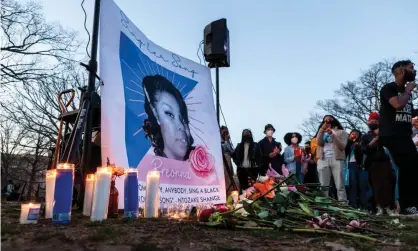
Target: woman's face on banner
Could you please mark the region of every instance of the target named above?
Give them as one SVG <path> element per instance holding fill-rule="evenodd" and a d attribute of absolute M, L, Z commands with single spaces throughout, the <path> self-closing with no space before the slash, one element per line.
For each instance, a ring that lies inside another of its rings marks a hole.
<path fill-rule="evenodd" d="M 190 137 L 190 130 L 186 120 L 181 113 L 180 107 L 177 101 L 174 96 L 166 92 L 160 93 L 156 103 L 155 104 L 156 113 L 160 126 L 164 144 L 164 153 L 166 154 L 167 158 L 179 160 L 183 160 L 187 151 L 189 147 Z"/>

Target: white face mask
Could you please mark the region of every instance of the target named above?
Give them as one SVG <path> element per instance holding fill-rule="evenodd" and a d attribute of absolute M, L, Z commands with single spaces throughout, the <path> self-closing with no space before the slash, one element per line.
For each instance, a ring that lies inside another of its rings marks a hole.
<path fill-rule="evenodd" d="M 293 144 L 297 144 L 298 142 L 298 138 L 296 137 L 292 137 L 291 140 L 292 145 Z"/>
<path fill-rule="evenodd" d="M 272 136 L 273 134 L 273 130 L 267 130 L 266 133 L 267 136 Z"/>

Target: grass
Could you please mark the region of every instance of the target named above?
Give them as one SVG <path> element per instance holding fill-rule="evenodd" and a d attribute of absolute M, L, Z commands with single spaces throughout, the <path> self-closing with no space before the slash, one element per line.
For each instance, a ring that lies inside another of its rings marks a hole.
<path fill-rule="evenodd" d="M 8 245 L 13 247 L 19 243 L 20 247 L 14 250 L 31 248 L 37 246 L 47 245 L 51 239 L 72 247 L 77 243 L 81 243 L 90 249 L 96 245 L 121 244 L 131 246 L 133 250 L 157 251 L 171 249 L 179 244 L 186 246 L 193 242 L 196 248 L 202 248 L 202 245 L 208 246 L 210 250 L 229 251 L 258 250 L 257 245 L 262 249 L 268 248 L 272 250 L 285 249 L 290 246 L 299 248 L 303 250 L 324 250 L 326 242 L 339 243 L 347 247 L 352 247 L 356 250 L 412 250 L 418 246 L 418 219 L 406 218 L 399 221 L 406 226 L 393 232 L 395 238 L 387 241 L 394 244 L 397 237 L 406 246 L 396 247 L 332 235 L 298 234 L 283 231 L 261 230 L 251 230 L 247 231 L 210 228 L 184 222 L 170 222 L 166 220 L 146 219 L 125 219 L 121 217 L 104 221 L 94 222 L 77 212 L 73 213 L 73 222 L 68 226 L 60 226 L 52 225 L 50 220 L 41 220 L 35 225 L 22 225 L 18 224 L 19 212 L 19 206 L 6 203 L 2 207 L 1 213 L 2 219 L 1 227 L 2 245 Z M 386 221 L 385 217 L 381 219 Z"/>

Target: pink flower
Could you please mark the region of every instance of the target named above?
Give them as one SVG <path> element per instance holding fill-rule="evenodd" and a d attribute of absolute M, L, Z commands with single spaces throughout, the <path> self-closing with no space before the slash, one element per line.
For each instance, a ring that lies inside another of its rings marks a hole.
<path fill-rule="evenodd" d="M 202 176 L 206 176 L 213 170 L 214 162 L 214 158 L 211 154 L 206 151 L 206 149 L 201 146 L 196 146 L 196 148 L 189 153 L 189 158 L 190 164 L 193 169 L 198 175 Z"/>
<path fill-rule="evenodd" d="M 290 176 L 289 175 L 289 172 L 285 165 L 283 163 L 282 168 L 282 174 L 286 177 Z"/>
<path fill-rule="evenodd" d="M 288 191 L 291 191 L 296 192 L 297 190 L 295 186 L 288 186 Z"/>

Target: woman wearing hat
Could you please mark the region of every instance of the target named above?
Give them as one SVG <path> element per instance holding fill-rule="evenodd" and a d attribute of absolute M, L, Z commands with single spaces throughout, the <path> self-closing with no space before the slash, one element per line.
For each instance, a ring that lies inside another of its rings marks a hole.
<path fill-rule="evenodd" d="M 282 147 L 280 142 L 276 142 L 273 136 L 275 129 L 270 123 L 265 126 L 264 134 L 267 136 L 258 142 L 260 149 L 262 158 L 261 163 L 260 171 L 260 175 L 265 176 L 270 165 L 274 170 L 280 174 L 282 174 L 281 167 L 283 163 L 283 156 L 281 155 Z"/>

